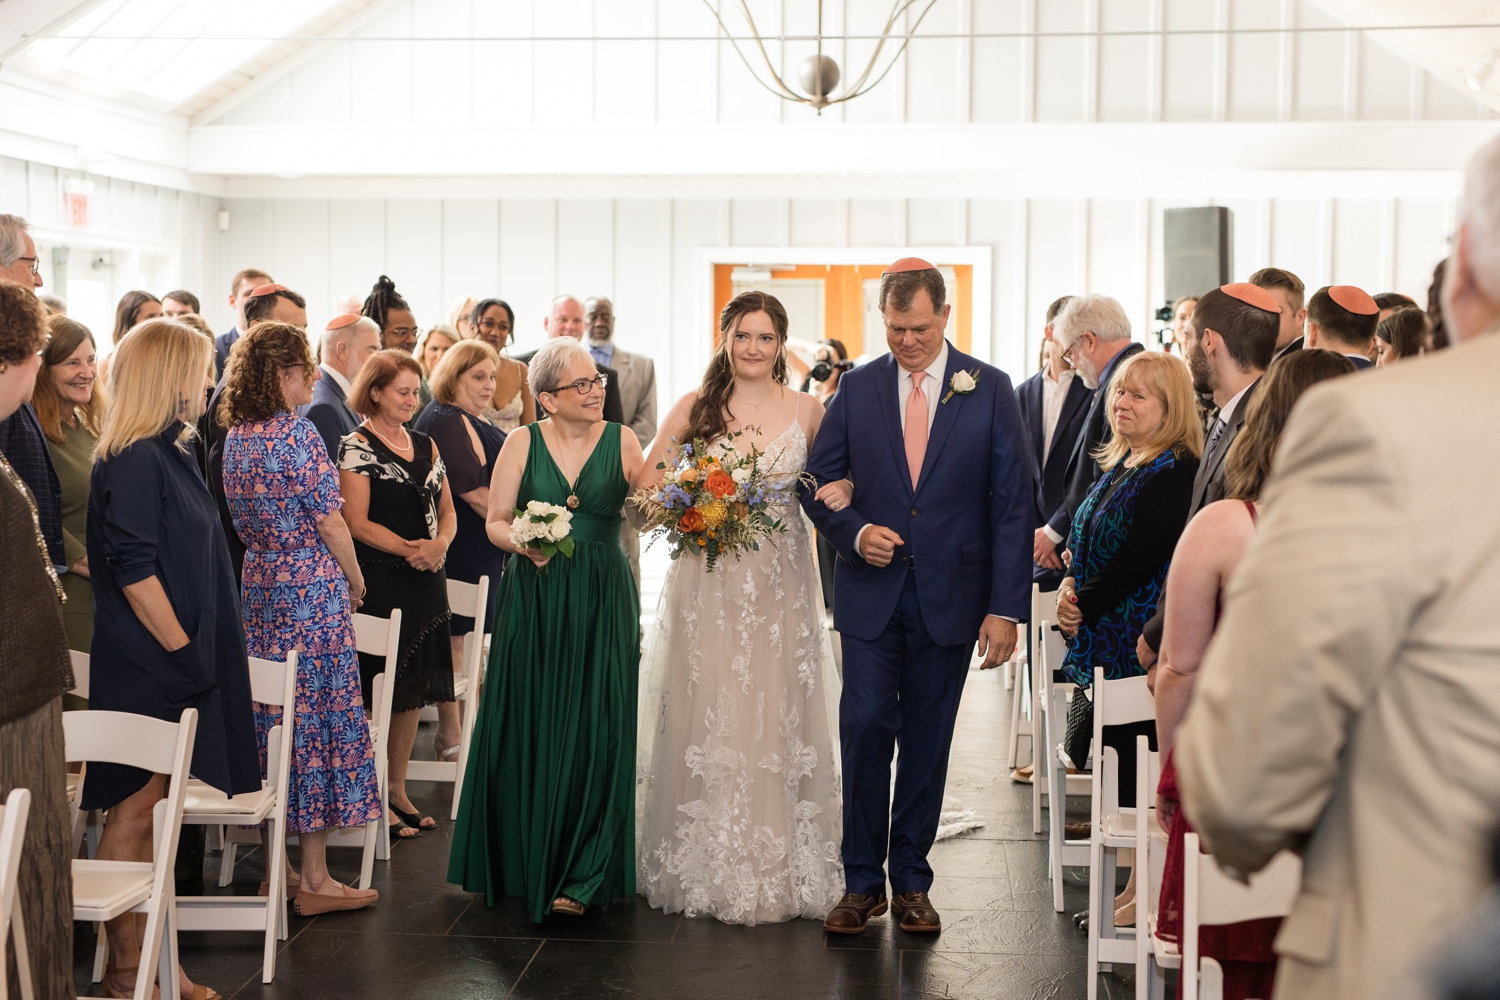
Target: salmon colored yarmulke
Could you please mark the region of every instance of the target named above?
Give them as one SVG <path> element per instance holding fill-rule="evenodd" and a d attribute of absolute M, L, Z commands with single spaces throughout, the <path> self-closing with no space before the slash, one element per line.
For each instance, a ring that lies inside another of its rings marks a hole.
<path fill-rule="evenodd" d="M 336 316 L 329 320 L 325 329 L 331 331 L 341 329 L 357 322 L 361 318 L 360 314 L 354 313 L 347 313 Z"/>
<path fill-rule="evenodd" d="M 1350 285 L 1340 285 L 1338 286 L 1329 286 L 1327 290 L 1331 299 L 1336 303 L 1349 312 L 1360 315 L 1375 315 L 1379 314 L 1379 308 L 1372 296 L 1359 287 Z"/>
<path fill-rule="evenodd" d="M 1219 290 L 1227 295 L 1262 310 L 1279 314 L 1280 310 L 1274 298 L 1264 288 L 1250 283 L 1239 282 L 1222 285 Z"/>
<path fill-rule="evenodd" d="M 250 294 L 250 297 L 260 297 L 277 293 L 287 291 L 286 286 L 278 284 L 266 284 L 254 288 Z"/>

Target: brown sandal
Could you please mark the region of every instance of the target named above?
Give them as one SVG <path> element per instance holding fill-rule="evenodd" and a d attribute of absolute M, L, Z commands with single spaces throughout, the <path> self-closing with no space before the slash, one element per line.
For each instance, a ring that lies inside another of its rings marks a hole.
<path fill-rule="evenodd" d="M 553 901 L 551 912 L 572 916 L 582 916 L 585 912 L 585 905 L 565 896 L 560 896 Z"/>

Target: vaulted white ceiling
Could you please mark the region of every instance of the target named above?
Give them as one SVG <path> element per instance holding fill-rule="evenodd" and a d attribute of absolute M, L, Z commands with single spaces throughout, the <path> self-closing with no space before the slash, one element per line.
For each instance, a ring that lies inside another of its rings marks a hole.
<path fill-rule="evenodd" d="M 3 0 L 0 4 L 0 153 L 178 186 L 209 184 L 215 178 L 533 176 L 702 173 L 719 154 L 721 174 L 846 176 L 863 153 L 893 141 L 878 129 L 921 125 L 962 159 L 956 171 L 1015 165 L 1035 150 L 1040 170 L 1055 175 L 1069 157 L 1088 158 L 1093 126 L 1140 123 L 1145 129 L 1115 172 L 1152 160 L 1151 143 L 1169 141 L 1157 123 L 1256 123 L 1218 153 L 1255 152 L 1259 170 L 1321 170 L 1314 122 L 1489 120 L 1500 110 L 1500 71 L 1484 79 L 1477 94 L 1464 89 L 1465 73 L 1500 49 L 1500 3 L 1475 0 L 939 0 L 911 49 L 879 89 L 816 120 L 807 109 L 781 103 L 758 88 L 700 0 L 123 0 Z M 1417 159 L 1365 137 L 1345 146 L 1339 169 L 1452 169 L 1449 150 L 1467 149 L 1468 137 L 1412 129 L 1413 142 L 1431 146 Z M 829 0 L 828 34 L 865 34 L 883 19 L 891 0 Z M 807 35 L 812 5 L 802 0 L 750 0 L 763 32 Z M 791 41 L 768 47 L 790 77 L 809 45 Z M 850 75 L 872 42 L 832 43 Z M 595 135 L 615 136 L 609 157 L 590 149 Z M 763 146 L 734 156 L 721 151 L 726 140 Z M 815 126 L 830 134 L 811 139 L 799 133 Z"/>

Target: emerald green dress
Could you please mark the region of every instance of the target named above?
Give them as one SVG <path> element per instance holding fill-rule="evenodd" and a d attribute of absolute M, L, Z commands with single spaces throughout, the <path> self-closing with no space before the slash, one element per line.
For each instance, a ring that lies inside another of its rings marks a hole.
<path fill-rule="evenodd" d="M 590 906 L 635 894 L 634 795 L 638 671 L 640 654 L 639 598 L 620 541 L 621 512 L 629 489 L 620 461 L 620 425 L 609 422 L 572 491 L 550 454 L 538 424 L 528 425 L 529 451 L 516 506 L 523 509 L 531 499 L 564 506 L 571 492 L 580 500 L 570 522 L 575 555 L 554 557 L 543 572 L 522 556 L 511 555 L 498 592 L 490 662 L 474 732 L 450 858 L 449 881 L 484 895 L 490 907 L 506 896 L 525 896 L 530 919 L 540 923 L 560 895 Z"/>

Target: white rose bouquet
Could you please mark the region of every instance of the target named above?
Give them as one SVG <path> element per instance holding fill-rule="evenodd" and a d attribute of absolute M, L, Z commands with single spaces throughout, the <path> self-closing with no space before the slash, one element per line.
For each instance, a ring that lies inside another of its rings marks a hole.
<path fill-rule="evenodd" d="M 535 548 L 549 559 L 560 553 L 570 559 L 574 552 L 574 543 L 570 535 L 571 512 L 565 507 L 534 500 L 528 503 L 525 510 L 516 509 L 511 534 L 512 542 L 519 548 Z M 541 572 L 546 573 L 549 567 L 543 566 Z"/>

